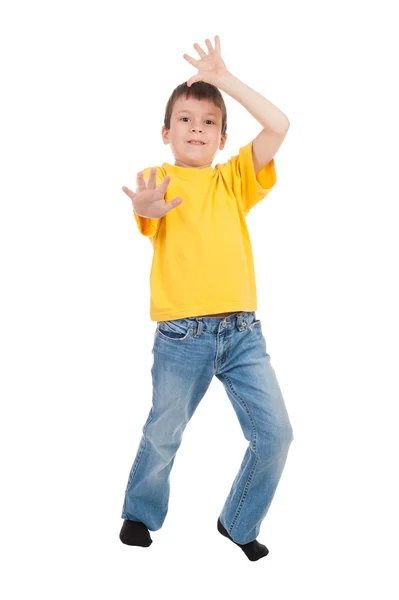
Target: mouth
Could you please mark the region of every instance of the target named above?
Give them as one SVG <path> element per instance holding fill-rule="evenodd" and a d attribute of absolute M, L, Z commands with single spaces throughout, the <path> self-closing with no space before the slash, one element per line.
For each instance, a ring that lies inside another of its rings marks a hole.
<path fill-rule="evenodd" d="M 189 141 L 188 143 L 192 145 L 198 146 L 202 146 L 206 144 L 205 143 L 200 141 Z"/>

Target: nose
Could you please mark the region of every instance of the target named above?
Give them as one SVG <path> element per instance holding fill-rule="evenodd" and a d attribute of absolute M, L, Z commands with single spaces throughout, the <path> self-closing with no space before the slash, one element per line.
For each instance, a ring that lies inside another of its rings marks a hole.
<path fill-rule="evenodd" d="M 198 131 L 202 131 L 202 129 L 199 125 L 198 128 L 194 126 L 193 125 L 190 129 L 192 132 L 198 130 Z"/>

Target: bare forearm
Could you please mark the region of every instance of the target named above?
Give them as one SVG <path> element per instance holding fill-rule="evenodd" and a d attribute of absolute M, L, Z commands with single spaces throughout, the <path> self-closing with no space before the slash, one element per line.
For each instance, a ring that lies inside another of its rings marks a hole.
<path fill-rule="evenodd" d="M 253 117 L 266 129 L 272 130 L 278 133 L 282 133 L 288 130 L 290 124 L 288 119 L 284 113 L 263 96 L 245 84 L 229 72 L 218 80 L 217 87 L 228 94 L 244 106 Z"/>

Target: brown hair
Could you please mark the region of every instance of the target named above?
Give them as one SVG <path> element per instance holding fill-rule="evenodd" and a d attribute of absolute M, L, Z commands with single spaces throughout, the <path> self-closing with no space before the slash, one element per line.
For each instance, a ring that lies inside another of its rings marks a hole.
<path fill-rule="evenodd" d="M 179 97 L 184 97 L 188 98 L 193 97 L 198 100 L 205 99 L 212 101 L 215 105 L 221 109 L 222 113 L 222 122 L 221 135 L 225 135 L 227 128 L 227 113 L 225 103 L 222 95 L 219 89 L 215 86 L 206 82 L 198 81 L 193 83 L 189 88 L 185 82 L 176 87 L 172 93 L 167 103 L 165 112 L 164 123 L 167 130 L 169 130 L 172 111 L 174 104 Z"/>

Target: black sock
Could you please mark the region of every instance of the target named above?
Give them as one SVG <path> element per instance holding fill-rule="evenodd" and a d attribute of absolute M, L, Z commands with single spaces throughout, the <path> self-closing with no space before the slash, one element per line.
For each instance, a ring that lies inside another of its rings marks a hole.
<path fill-rule="evenodd" d="M 267 555 L 269 551 L 265 545 L 259 543 L 256 539 L 246 544 L 239 544 L 233 540 L 221 523 L 220 518 L 218 518 L 217 527 L 219 532 L 241 548 L 249 559 L 250 561 L 255 561 Z"/>
<path fill-rule="evenodd" d="M 130 545 L 138 546 L 147 547 L 151 545 L 153 540 L 151 539 L 150 534 L 148 529 L 144 523 L 138 521 L 124 520 L 119 536 L 121 541 L 125 544 Z"/>

